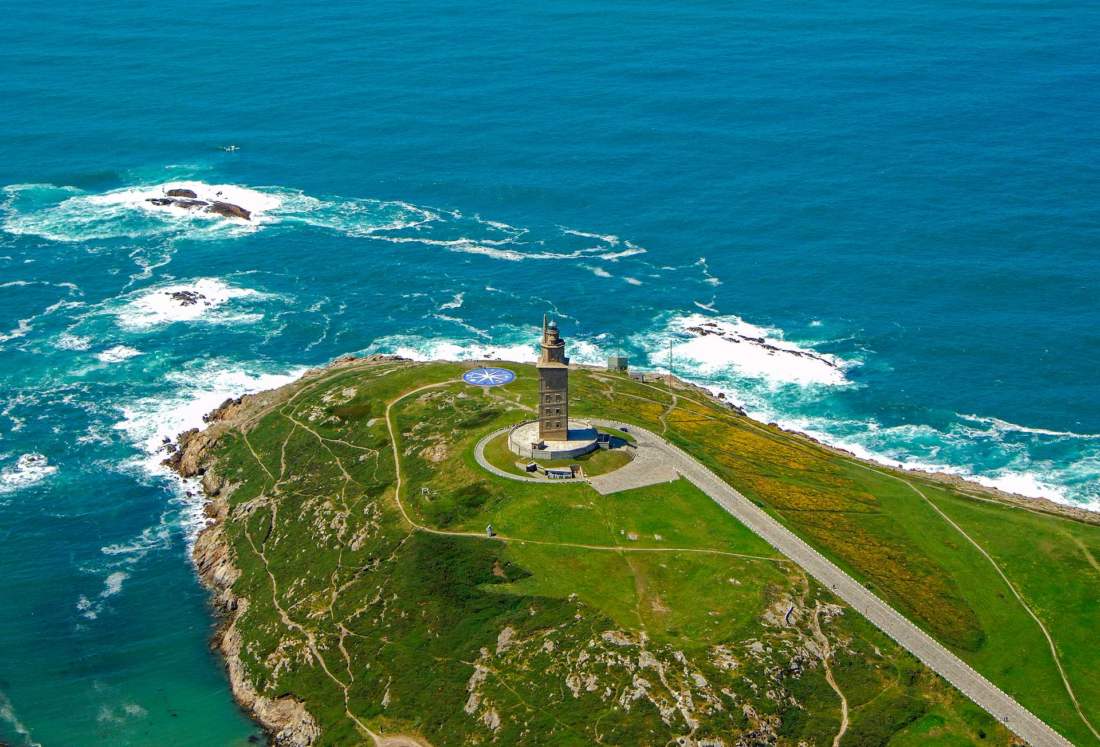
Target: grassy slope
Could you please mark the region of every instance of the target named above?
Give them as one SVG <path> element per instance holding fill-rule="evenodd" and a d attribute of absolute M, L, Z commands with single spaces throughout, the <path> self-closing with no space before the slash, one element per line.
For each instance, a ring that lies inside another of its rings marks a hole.
<path fill-rule="evenodd" d="M 388 401 L 425 383 L 456 377 L 461 367 L 440 364 L 337 369 L 311 381 L 245 433 L 233 432 L 223 438 L 217 470 L 235 484 L 226 532 L 242 574 L 234 589 L 251 603 L 237 624 L 243 642 L 242 661 L 261 693 L 302 697 L 323 728 L 324 744 L 347 744 L 363 739 L 347 712 L 375 728 L 417 732 L 440 744 L 486 741 L 568 744 L 612 743 L 659 744 L 689 731 L 671 693 L 690 692 L 700 737 L 772 725 L 786 742 L 829 743 L 838 726 L 838 706 L 817 659 L 807 654 L 809 615 L 802 612 L 829 596 L 697 491 L 683 481 L 603 498 L 583 485 L 526 485 L 487 476 L 472 463 L 471 446 L 482 434 L 526 416 L 507 399 L 534 401 L 532 370 L 520 366 L 517 384 L 494 393 L 457 397 L 470 391 L 457 385 L 410 398 L 396 408 L 407 504 L 421 524 L 477 534 L 489 520 L 514 540 L 503 542 L 411 532 L 393 502 L 394 467 L 383 416 Z M 1007 742 L 1006 732 L 850 611 L 822 626 L 834 650 L 834 673 L 853 710 L 846 744 Z M 660 425 L 662 406 L 625 396 L 619 402 L 623 420 Z M 578 376 L 581 408 L 594 406 L 604 384 L 586 374 Z M 579 548 L 561 543 L 637 548 L 690 548 L 748 555 Z M 798 608 L 792 628 L 764 613 Z M 650 691 L 637 695 L 638 676 L 650 680 Z M 720 665 L 718 652 L 738 663 L 732 671 Z M 430 446 L 447 445 L 442 462 Z"/>
<path fill-rule="evenodd" d="M 403 463 L 414 481 L 440 486 L 426 501 L 413 491 L 406 501 L 417 520 L 435 526 L 443 516 L 449 528 L 476 532 L 488 522 L 511 538 L 510 555 L 534 574 L 513 588 L 554 596 L 573 594 L 604 611 L 626 628 L 643 629 L 652 640 L 673 644 L 685 651 L 702 648 L 759 627 L 760 609 L 780 582 L 785 563 L 775 565 L 776 552 L 685 481 L 604 497 L 582 485 L 545 486 L 508 482 L 491 487 L 472 460 L 473 436 L 462 442 L 459 433 L 448 433 L 464 463 L 448 462 L 444 469 L 416 460 L 415 451 Z M 857 698 L 851 701 L 853 728 L 846 743 L 878 744 L 910 720 L 926 715 L 933 721 L 923 724 L 922 743 L 968 743 L 984 732 L 997 732 L 986 715 L 955 695 L 860 619 L 850 620 L 864 646 L 839 655 L 849 657 L 841 687 L 861 679 L 867 705 Z M 754 555 L 753 559 L 683 553 L 609 553 L 582 549 L 530 546 L 516 538 L 634 548 L 691 547 Z M 452 402 L 434 407 L 404 404 L 397 414 L 401 432 L 409 432 L 428 422 L 428 432 L 439 432 L 454 415 Z M 471 480 L 481 482 L 484 501 L 458 512 L 434 505 Z M 875 648 L 894 649 L 886 677 L 867 661 Z M 835 696 L 818 682 L 800 694 L 808 699 L 835 703 Z M 521 401 L 534 402 L 530 371 L 521 370 L 517 388 Z M 527 417 L 522 411 L 500 416 L 503 424 Z M 799 721 L 788 713 L 785 724 Z M 799 732 L 791 725 L 788 737 Z"/>
<path fill-rule="evenodd" d="M 1077 744 L 1098 743 L 1070 702 L 1042 632 L 986 558 L 905 481 L 914 484 L 988 552 L 1049 629 L 1082 708 L 1094 723 L 1100 720 L 1100 684 L 1094 674 L 1100 664 L 1100 648 L 1087 644 L 1099 618 L 1100 568 L 1088 559 L 1100 557 L 1100 527 L 968 498 L 942 484 L 905 473 L 870 468 L 801 439 L 741 418 L 691 392 L 680 392 L 673 409 L 669 392 L 604 374 L 575 376 L 576 412 L 583 414 L 607 413 L 654 428 L 706 462 L 722 476 L 947 645 Z M 612 381 L 616 395 L 607 397 Z"/>

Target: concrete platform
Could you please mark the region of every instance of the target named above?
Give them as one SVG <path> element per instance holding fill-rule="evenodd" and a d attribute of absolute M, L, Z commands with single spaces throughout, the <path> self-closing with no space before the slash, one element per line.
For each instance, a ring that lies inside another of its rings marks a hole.
<path fill-rule="evenodd" d="M 633 427 L 605 421 L 598 421 L 601 425 L 624 429 L 636 438 L 636 445 L 632 447 L 633 457 L 631 461 L 614 471 L 589 478 L 588 483 L 599 493 L 605 495 L 661 483 L 667 483 L 679 478 L 679 473 L 659 441 L 647 431 Z"/>
<path fill-rule="evenodd" d="M 598 449 L 597 430 L 593 425 L 585 421 L 570 419 L 568 426 L 568 440 L 540 441 L 538 437 L 538 421 L 530 421 L 522 423 L 514 427 L 509 434 L 508 443 L 511 451 L 523 458 L 540 459 L 571 459 Z"/>

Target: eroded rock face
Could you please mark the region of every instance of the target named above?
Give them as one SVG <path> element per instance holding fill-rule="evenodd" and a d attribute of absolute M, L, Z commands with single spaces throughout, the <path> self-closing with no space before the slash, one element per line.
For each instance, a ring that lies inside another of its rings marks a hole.
<path fill-rule="evenodd" d="M 311 747 L 321 736 L 320 726 L 301 700 L 288 694 L 272 698 L 257 691 L 241 659 L 242 640 L 235 623 L 248 609 L 249 599 L 233 594 L 233 585 L 240 576 L 232 548 L 225 535 L 224 523 L 229 511 L 229 498 L 237 486 L 219 474 L 213 448 L 217 443 L 218 435 L 248 416 L 250 407 L 264 407 L 273 393 L 228 398 L 218 408 L 203 417 L 208 430 L 191 429 L 180 434 L 176 442 L 164 444 L 168 459 L 163 462 L 185 478 L 201 477 L 202 492 L 209 499 L 204 508 L 205 515 L 211 521 L 197 537 L 193 551 L 193 559 L 200 578 L 213 595 L 213 604 L 222 615 L 223 625 L 212 642 L 223 655 L 234 698 L 268 731 L 272 744 L 282 747 Z M 364 357 L 346 356 L 331 363 L 329 367 L 400 360 L 406 360 L 399 357 L 377 354 Z M 203 301 L 199 293 L 194 301 Z M 176 299 L 183 303 L 189 299 Z"/>
<path fill-rule="evenodd" d="M 205 470 L 207 455 L 207 449 L 214 443 L 210 436 L 196 428 L 192 428 L 180 434 L 177 443 L 177 448 L 163 463 L 185 478 L 194 477 L 202 474 Z"/>
<path fill-rule="evenodd" d="M 251 214 L 249 210 L 231 203 L 219 201 L 210 202 L 207 212 L 218 214 L 226 217 L 239 218 L 245 220 L 250 220 Z"/>
<path fill-rule="evenodd" d="M 310 747 L 320 736 L 320 729 L 315 720 L 300 700 L 290 695 L 272 699 L 257 693 L 246 673 L 240 658 L 241 640 L 234 623 L 237 617 L 247 609 L 247 599 L 241 599 L 235 609 L 234 622 L 225 630 L 220 643 L 220 649 L 226 661 L 228 674 L 234 696 L 242 706 L 249 710 L 271 735 L 274 743 L 280 747 Z"/>

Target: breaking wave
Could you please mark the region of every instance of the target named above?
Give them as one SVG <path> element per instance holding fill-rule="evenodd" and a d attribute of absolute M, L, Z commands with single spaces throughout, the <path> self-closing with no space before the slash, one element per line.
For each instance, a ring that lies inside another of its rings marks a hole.
<path fill-rule="evenodd" d="M 21 739 L 25 747 L 42 747 L 40 743 L 34 740 L 29 729 L 20 719 L 15 710 L 14 706 L 8 696 L 2 691 L 0 691 L 0 719 L 9 724 L 12 729 Z"/>
<path fill-rule="evenodd" d="M 114 363 L 121 362 L 136 356 L 141 355 L 141 351 L 125 345 L 117 345 L 102 351 L 96 355 L 96 358 L 103 363 Z"/>
<path fill-rule="evenodd" d="M 1042 497 L 1075 506 L 1100 509 L 1100 497 L 1095 486 L 1100 477 L 1100 434 L 1083 434 L 1023 426 L 988 417 L 959 414 L 943 425 L 909 424 L 885 425 L 877 421 L 811 415 L 831 396 L 859 386 L 849 376 L 863 364 L 859 359 L 822 352 L 807 343 L 786 340 L 781 330 L 751 324 L 735 316 L 676 315 L 631 338 L 625 346 L 612 345 L 605 335 L 571 337 L 568 342 L 573 362 L 601 366 L 609 353 L 623 351 L 630 355 L 632 368 L 657 372 L 667 371 L 667 350 L 652 349 L 653 340 L 671 340 L 675 375 L 701 386 L 743 408 L 752 418 L 798 432 L 872 462 L 897 468 L 955 475 L 985 486 L 1029 497 Z M 485 360 L 532 362 L 537 358 L 538 329 L 510 326 L 477 331 L 474 337 L 393 335 L 377 339 L 366 352 L 390 353 L 416 360 Z M 1063 443 L 1084 457 L 1070 460 L 1046 453 Z"/>
<path fill-rule="evenodd" d="M 693 315 L 672 318 L 663 333 L 672 339 L 673 358 L 693 373 L 707 377 L 723 374 L 732 379 L 740 377 L 762 381 L 773 386 L 793 385 L 800 386 L 841 386 L 850 384 L 845 372 L 857 365 L 859 361 L 850 361 L 784 340 L 782 330 L 753 325 L 738 317 Z"/>
<path fill-rule="evenodd" d="M 117 406 L 122 418 L 113 425 L 139 451 L 139 455 L 128 465 L 151 477 L 170 479 L 179 486 L 178 495 L 184 504 L 182 521 L 191 541 L 205 521 L 201 511 L 202 501 L 198 491 L 180 481 L 161 463 L 167 457 L 166 444 L 188 429 L 204 427 L 203 417 L 229 398 L 276 388 L 297 379 L 306 370 L 302 368 L 273 373 L 262 366 L 234 363 L 221 359 L 188 366 L 167 375 L 168 393 L 140 398 Z M 161 536 L 158 529 L 152 528 L 126 545 L 114 545 L 103 548 L 106 554 L 147 551 L 151 543 L 160 542 Z"/>
<path fill-rule="evenodd" d="M 124 302 L 111 308 L 120 326 L 134 331 L 177 322 L 203 321 L 209 323 L 227 323 L 259 321 L 264 316 L 260 313 L 248 312 L 235 307 L 232 302 L 242 299 L 262 300 L 271 296 L 257 291 L 232 285 L 218 278 L 200 278 L 189 282 L 170 284 L 150 287 L 124 297 Z"/>
<path fill-rule="evenodd" d="M 0 495 L 12 493 L 39 483 L 58 471 L 56 466 L 49 464 L 48 459 L 40 453 L 31 452 L 20 455 L 15 462 L 0 470 Z"/>
<path fill-rule="evenodd" d="M 586 259 L 611 263 L 646 253 L 646 249 L 617 237 L 557 226 L 553 235 L 543 239 L 531 239 L 529 229 L 475 216 L 467 218 L 457 211 L 423 207 L 400 201 L 386 201 L 363 198 L 318 197 L 285 187 L 254 187 L 189 180 L 175 180 L 92 193 L 72 187 L 47 184 L 18 184 L 5 187 L 0 227 L 10 234 L 31 235 L 62 242 L 80 242 L 124 238 L 160 238 L 217 239 L 249 235 L 268 228 L 305 226 L 337 232 L 346 236 L 482 256 L 508 262 Z M 249 219 L 221 215 L 163 202 L 170 190 L 184 190 L 206 203 L 217 201 L 237 205 L 250 213 Z"/>

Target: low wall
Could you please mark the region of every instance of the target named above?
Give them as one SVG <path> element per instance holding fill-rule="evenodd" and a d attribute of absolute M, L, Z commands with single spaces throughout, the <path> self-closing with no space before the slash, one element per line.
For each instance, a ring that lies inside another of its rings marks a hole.
<path fill-rule="evenodd" d="M 568 459 L 575 458 L 593 451 L 598 448 L 598 442 L 594 439 L 589 441 L 577 442 L 577 445 L 569 448 L 537 449 L 532 448 L 530 442 L 525 442 L 516 435 L 518 430 L 538 421 L 524 421 L 512 427 L 508 435 L 508 444 L 511 451 L 521 457 L 528 459 Z M 589 423 L 584 423 L 590 427 Z"/>

